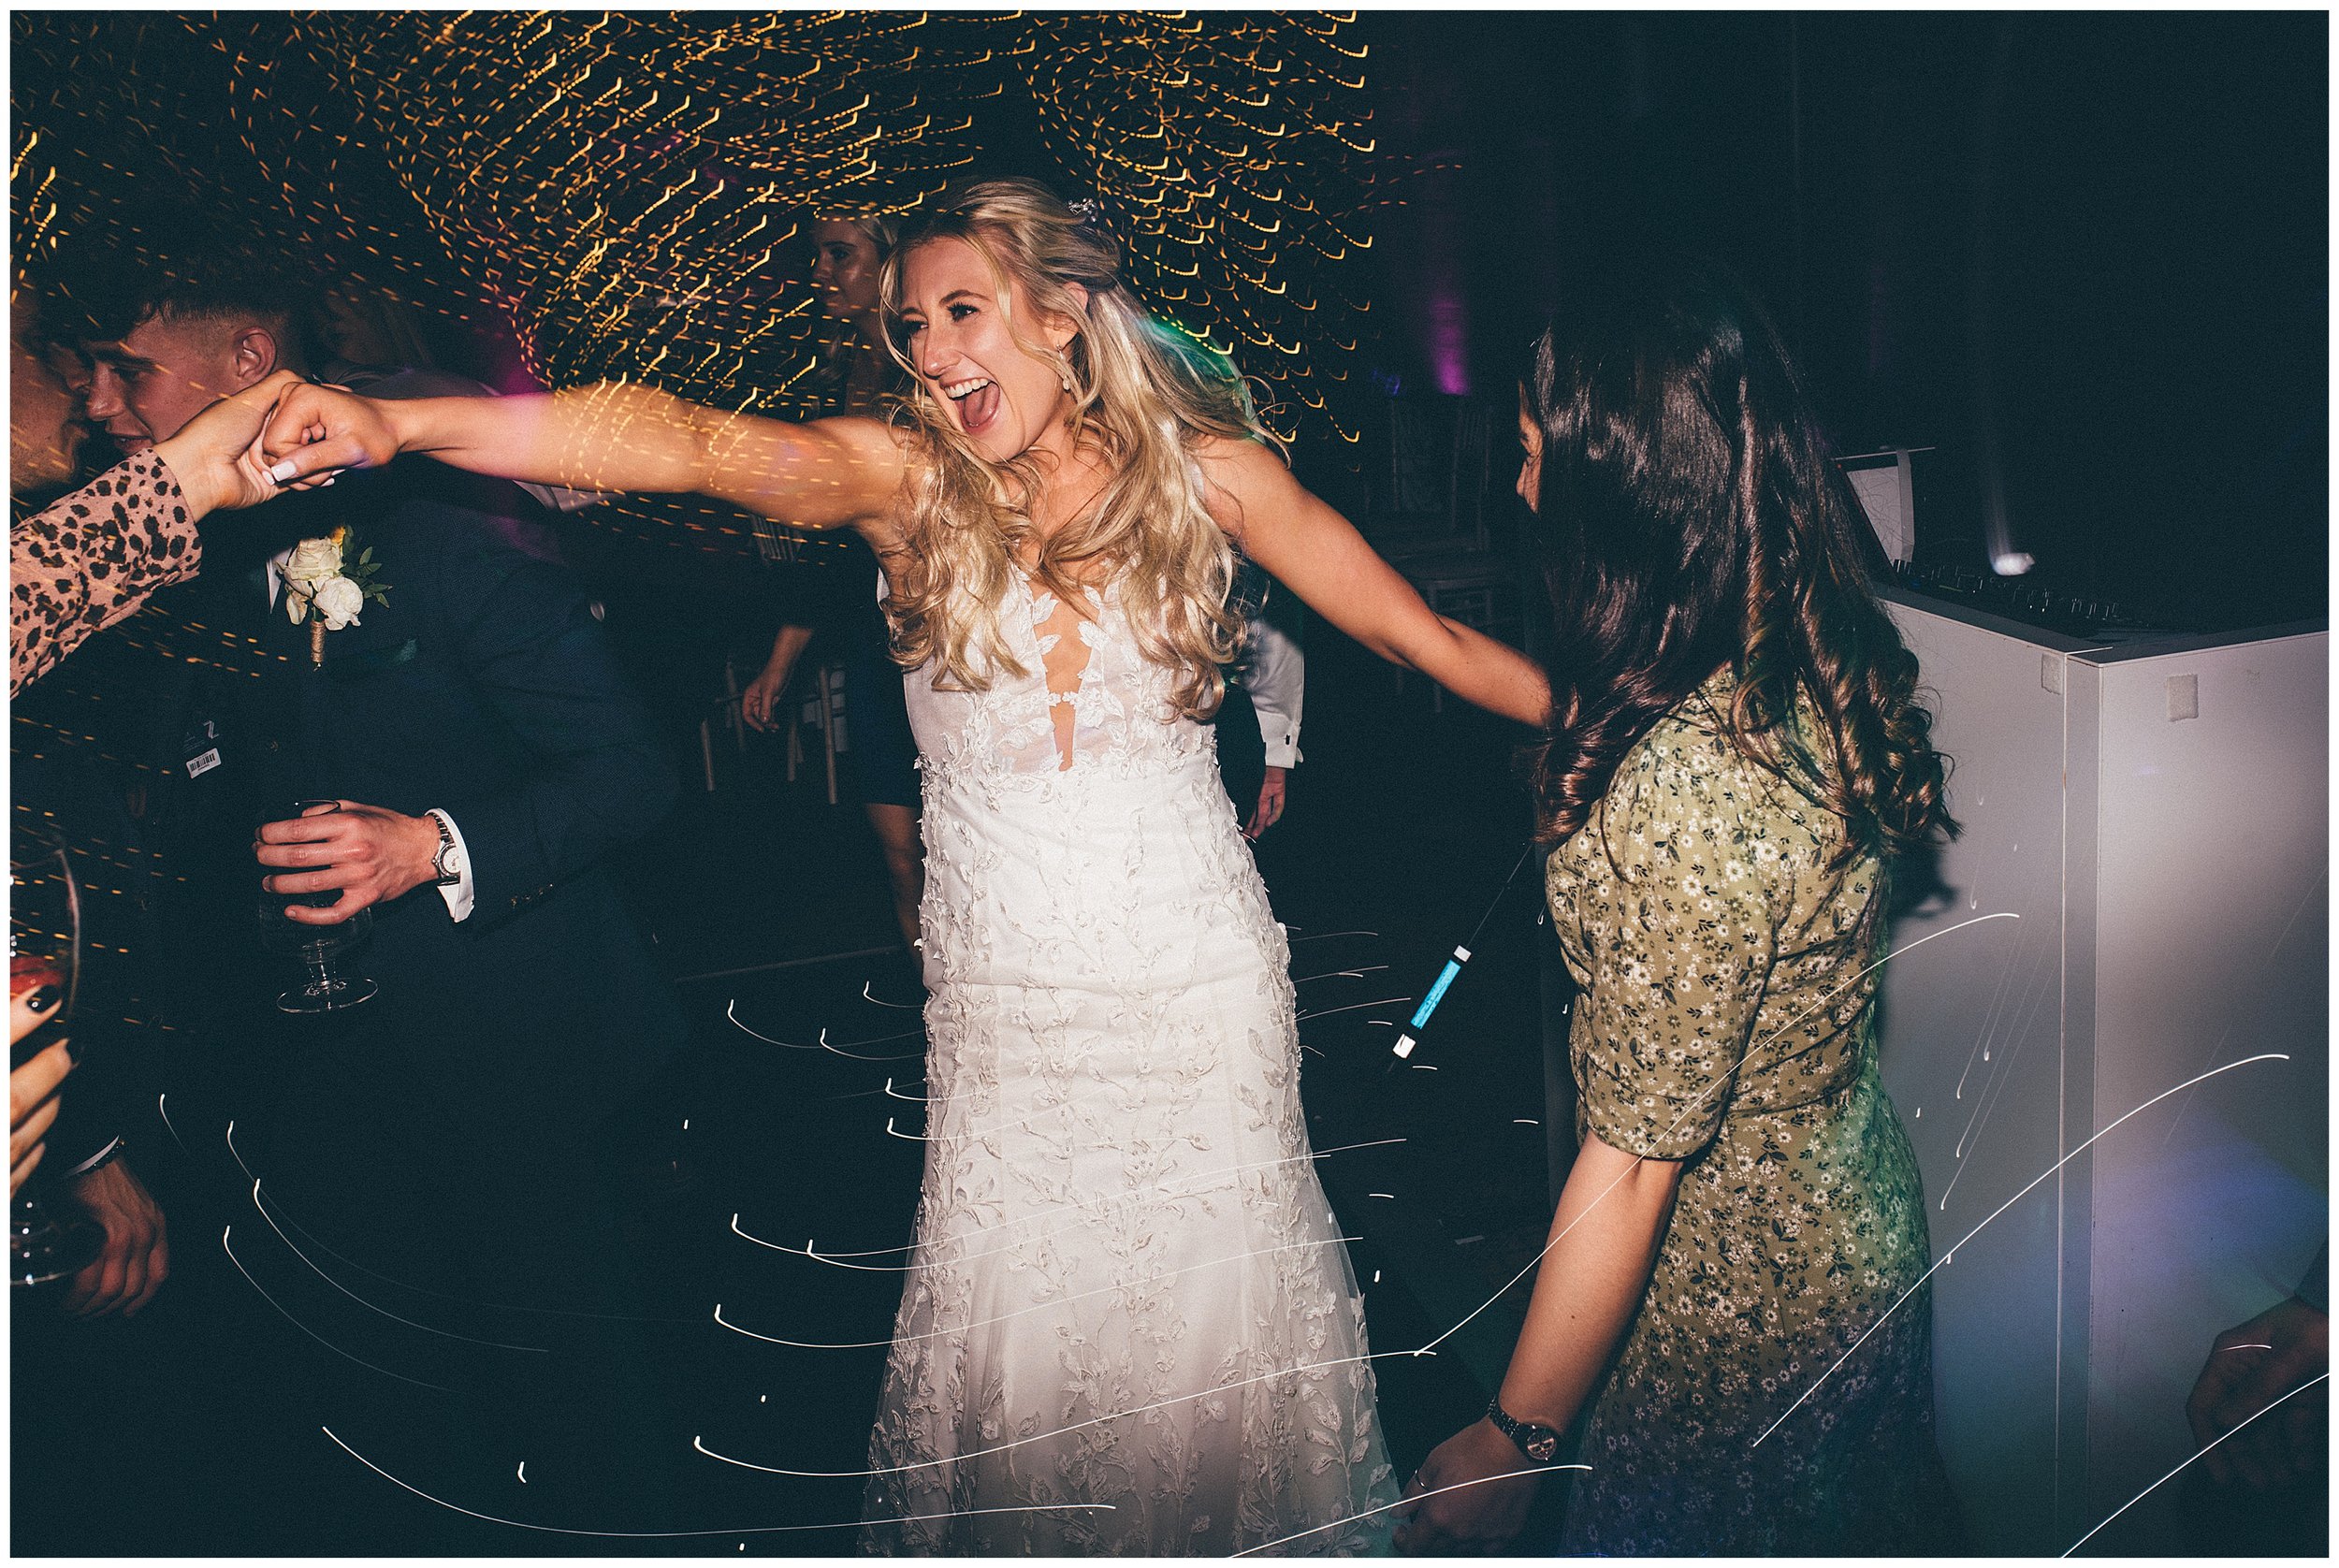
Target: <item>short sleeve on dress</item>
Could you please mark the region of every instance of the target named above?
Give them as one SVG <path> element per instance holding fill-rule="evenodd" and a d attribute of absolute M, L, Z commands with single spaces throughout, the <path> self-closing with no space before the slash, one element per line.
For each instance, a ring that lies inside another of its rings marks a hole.
<path fill-rule="evenodd" d="M 1663 1159 L 1686 1159 L 1714 1139 L 1733 1095 L 1737 1070 L 1752 1040 L 1778 941 L 1771 894 L 1781 880 L 1780 847 L 1770 839 L 1751 791 L 1761 788 L 1728 747 L 1685 726 L 1667 722 L 1646 737 L 1643 755 L 1629 759 L 1588 827 L 1554 859 L 1550 875 L 1556 904 L 1563 881 L 1584 948 L 1572 1044 L 1587 1129 L 1620 1152 Z"/>

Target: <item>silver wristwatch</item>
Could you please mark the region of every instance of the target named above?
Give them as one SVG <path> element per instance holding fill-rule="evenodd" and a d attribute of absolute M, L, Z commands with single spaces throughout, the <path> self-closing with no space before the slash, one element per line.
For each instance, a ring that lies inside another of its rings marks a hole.
<path fill-rule="evenodd" d="M 442 887 L 452 886 L 460 882 L 463 872 L 462 849 L 454 836 L 447 820 L 443 814 L 433 811 L 428 814 L 438 832 L 440 843 L 432 861 L 435 885 Z"/>

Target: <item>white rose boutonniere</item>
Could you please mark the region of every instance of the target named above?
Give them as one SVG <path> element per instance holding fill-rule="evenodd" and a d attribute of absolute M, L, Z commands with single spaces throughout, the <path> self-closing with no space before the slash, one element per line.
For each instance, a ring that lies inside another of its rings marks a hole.
<path fill-rule="evenodd" d="M 379 566 L 370 546 L 360 550 L 354 567 L 347 564 L 347 550 L 355 542 L 352 530 L 341 527 L 324 538 L 300 541 L 282 568 L 285 582 L 284 607 L 293 624 L 311 623 L 311 663 L 322 665 L 325 633 L 356 624 L 365 602 L 386 603 L 387 585 L 378 581 Z"/>
<path fill-rule="evenodd" d="M 314 612 L 325 621 L 327 631 L 338 631 L 358 622 L 358 614 L 364 603 L 364 592 L 356 582 L 345 576 L 337 575 L 319 584 L 314 594 Z"/>

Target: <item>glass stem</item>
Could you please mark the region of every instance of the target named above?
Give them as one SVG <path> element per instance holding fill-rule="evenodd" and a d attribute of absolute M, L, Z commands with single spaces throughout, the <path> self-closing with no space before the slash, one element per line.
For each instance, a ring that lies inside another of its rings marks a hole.
<path fill-rule="evenodd" d="M 331 995 L 332 978 L 328 954 L 321 946 L 313 946 L 307 951 L 313 978 L 309 988 L 311 995 L 325 996 Z"/>

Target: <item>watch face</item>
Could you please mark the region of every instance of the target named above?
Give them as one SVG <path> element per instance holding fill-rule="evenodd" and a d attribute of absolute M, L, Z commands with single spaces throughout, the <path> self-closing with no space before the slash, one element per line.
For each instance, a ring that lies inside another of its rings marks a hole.
<path fill-rule="evenodd" d="M 1547 1431 L 1529 1440 L 1523 1446 L 1529 1457 L 1539 1462 L 1547 1462 L 1555 1456 L 1559 1441 L 1557 1435 Z"/>

